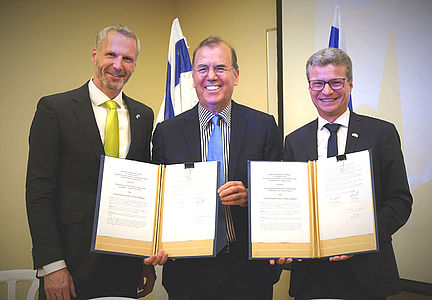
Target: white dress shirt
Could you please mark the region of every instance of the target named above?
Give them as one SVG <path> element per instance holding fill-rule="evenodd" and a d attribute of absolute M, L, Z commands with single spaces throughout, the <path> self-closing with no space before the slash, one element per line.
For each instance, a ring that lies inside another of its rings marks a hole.
<path fill-rule="evenodd" d="M 101 138 L 102 144 L 104 144 L 105 132 L 106 118 L 108 113 L 108 109 L 105 102 L 109 100 L 114 100 L 117 105 L 117 109 L 119 124 L 119 157 L 122 158 L 126 157 L 129 149 L 131 137 L 130 134 L 130 126 L 129 113 L 127 108 L 122 97 L 122 91 L 113 99 L 111 99 L 107 96 L 100 90 L 96 87 L 92 80 L 90 80 L 88 85 L 89 87 L 89 93 L 95 117 L 98 127 Z"/>
<path fill-rule="evenodd" d="M 341 125 L 337 133 L 338 155 L 344 154 L 345 150 L 347 137 L 350 112 L 348 108 L 341 116 L 336 119 L 333 123 Z M 318 159 L 323 158 L 327 158 L 327 154 L 328 138 L 330 137 L 330 133 L 328 129 L 323 126 L 329 122 L 320 116 L 318 117 L 317 143 L 318 155 Z"/>

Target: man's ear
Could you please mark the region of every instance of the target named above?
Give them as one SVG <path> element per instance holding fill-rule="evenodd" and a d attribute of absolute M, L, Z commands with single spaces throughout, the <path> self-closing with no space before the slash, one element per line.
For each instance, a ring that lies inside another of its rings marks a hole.
<path fill-rule="evenodd" d="M 92 54 L 91 55 L 91 59 L 93 64 L 97 63 L 96 62 L 97 51 L 96 46 L 93 50 Z"/>

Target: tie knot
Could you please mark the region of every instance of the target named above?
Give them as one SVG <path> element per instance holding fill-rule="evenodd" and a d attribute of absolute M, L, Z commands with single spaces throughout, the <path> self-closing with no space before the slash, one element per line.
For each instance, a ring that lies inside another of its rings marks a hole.
<path fill-rule="evenodd" d="M 109 100 L 105 102 L 109 110 L 116 109 L 117 107 L 116 102 L 113 100 Z"/>
<path fill-rule="evenodd" d="M 216 115 L 212 117 L 211 122 L 216 126 L 218 126 L 218 122 L 220 117 L 219 115 Z"/>
<path fill-rule="evenodd" d="M 340 124 L 332 123 L 328 123 L 323 126 L 325 127 L 329 130 L 331 134 L 333 134 L 337 133 L 338 130 L 340 126 Z"/>

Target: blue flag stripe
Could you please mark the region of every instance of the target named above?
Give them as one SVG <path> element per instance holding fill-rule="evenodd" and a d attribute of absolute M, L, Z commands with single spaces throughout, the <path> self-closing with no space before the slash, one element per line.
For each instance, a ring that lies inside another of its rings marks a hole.
<path fill-rule="evenodd" d="M 186 44 L 184 39 L 180 39 L 182 40 L 177 41 L 175 45 L 176 60 L 175 65 L 175 86 L 179 85 L 180 79 L 180 74 L 186 72 L 188 72 L 192 70 L 192 68 Z"/>
<path fill-rule="evenodd" d="M 339 29 L 333 26 L 332 25 L 331 30 L 329 44 L 329 48 L 339 48 Z"/>
<path fill-rule="evenodd" d="M 171 96 L 171 65 L 169 61 L 168 60 L 167 73 L 166 83 L 165 100 L 165 105 L 164 116 L 164 120 L 166 120 L 174 116 L 174 111 Z"/>

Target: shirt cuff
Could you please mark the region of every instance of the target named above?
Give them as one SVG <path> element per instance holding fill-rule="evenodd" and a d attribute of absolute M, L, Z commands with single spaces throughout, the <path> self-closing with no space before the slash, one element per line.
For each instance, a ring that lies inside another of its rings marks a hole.
<path fill-rule="evenodd" d="M 41 268 L 38 269 L 37 272 L 38 277 L 42 277 L 49 274 L 59 270 L 67 267 L 65 262 L 64 260 L 60 260 L 46 265 Z"/>

